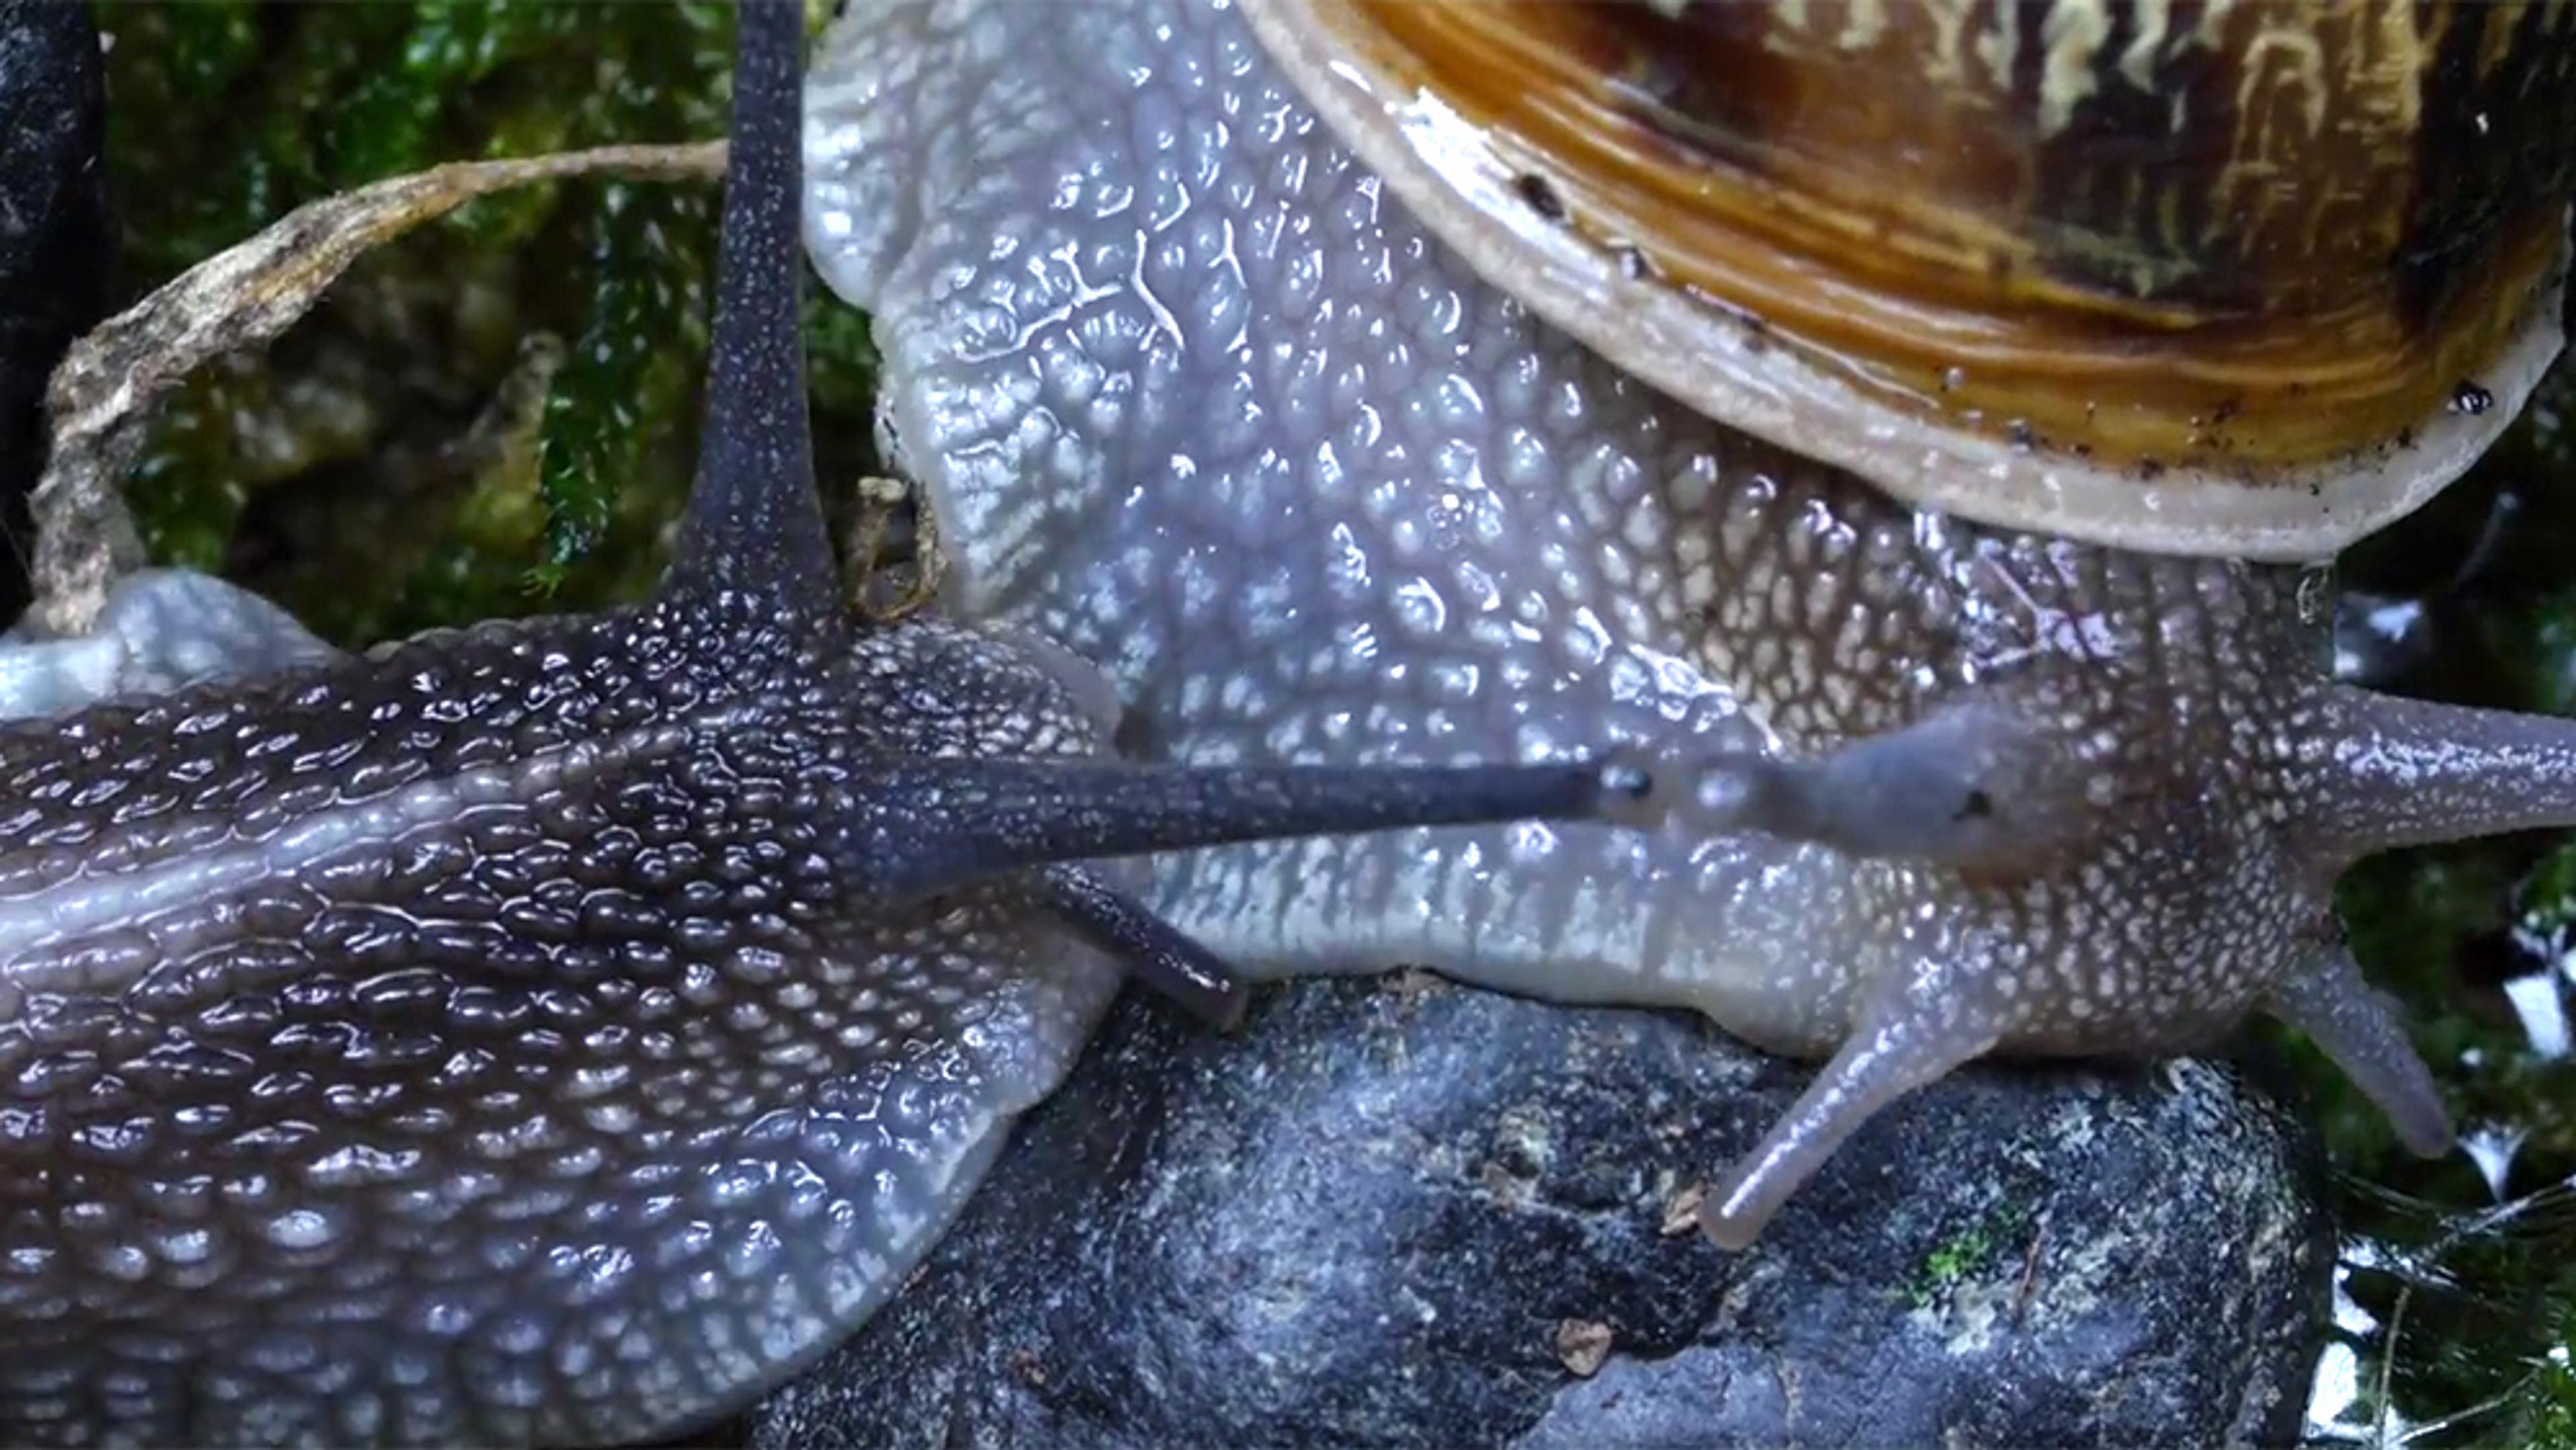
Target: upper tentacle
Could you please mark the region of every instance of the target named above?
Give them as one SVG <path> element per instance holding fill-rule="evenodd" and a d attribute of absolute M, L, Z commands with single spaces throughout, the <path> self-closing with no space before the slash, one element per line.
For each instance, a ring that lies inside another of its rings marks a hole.
<path fill-rule="evenodd" d="M 2340 687 L 2327 688 L 2290 745 L 2307 776 L 2309 801 L 2293 829 L 2308 865 L 2329 877 L 2356 859 L 2387 849 L 2524 830 L 2576 826 L 2576 720 L 2431 703 Z"/>
<path fill-rule="evenodd" d="M 799 323 L 803 273 L 799 239 L 801 168 L 801 7 L 793 0 L 748 0 L 741 6 L 732 129 L 700 462 L 665 592 L 737 593 L 761 598 L 796 620 L 835 619 L 838 590 L 814 481 Z"/>

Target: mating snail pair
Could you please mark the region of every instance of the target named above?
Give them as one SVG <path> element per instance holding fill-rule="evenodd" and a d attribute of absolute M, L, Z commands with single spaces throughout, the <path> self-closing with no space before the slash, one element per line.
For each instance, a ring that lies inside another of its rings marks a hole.
<path fill-rule="evenodd" d="M 842 606 L 812 496 L 795 343 L 795 7 L 747 5 L 703 461 L 672 571 L 652 601 L 598 616 L 505 622 L 86 708 L 0 732 L 0 930 L 9 1251 L 0 1266 L 0 1420 L 18 1441 L 615 1443 L 703 1424 L 795 1372 L 895 1292 L 1135 966 L 1186 988 L 1220 954 L 1274 970 L 1413 964 L 1564 998 L 1689 1004 L 1764 1047 L 1833 1057 L 1813 1091 L 1708 1200 L 1711 1232 L 1743 1244 L 1877 1105 L 1980 1054 L 2181 1052 L 2261 1008 L 2306 1027 L 2426 1149 L 2448 1132 L 2424 1071 L 2336 943 L 2326 894 L 2346 861 L 2384 845 L 2576 819 L 2576 728 L 2382 699 L 2325 683 L 2294 570 L 2212 557 L 2316 554 L 2418 500 L 2503 424 L 2554 347 L 2567 185 L 2566 7 L 2378 7 L 2308 13 L 2231 6 L 1853 7 L 1255 11 L 1282 65 L 1214 0 L 854 2 L 827 32 L 806 119 L 805 233 L 826 274 L 876 316 L 890 440 L 929 488 L 977 624 L 857 625 Z M 1901 117 L 1899 163 L 1855 161 L 1807 212 L 1771 172 Z M 1656 195 L 1722 198 L 1706 256 L 1646 225 Z M 2236 160 L 2220 191 L 2164 183 L 2156 146 Z M 1474 41 L 1474 95 L 1423 87 L 1441 36 Z M 1521 55 L 1584 57 L 1575 85 L 1501 84 Z M 1696 775 L 1581 764 L 1682 742 Z M 2071 136 L 2140 158 L 2134 183 L 2083 169 Z M 1585 124 L 1510 141 L 1480 104 Z M 1624 133 L 1629 169 L 1587 170 L 1569 153 Z M 1874 208 L 1888 175 L 1922 176 L 1923 209 Z M 1062 859 L 1188 847 L 1144 873 Z M 2255 384 L 2322 351 L 2342 381 Z M 2497 138 L 2485 161 L 2438 151 L 2460 123 Z M 2333 241 L 2355 259 L 2311 272 L 2282 248 Z M 1914 120 L 1916 96 L 1956 99 L 1956 126 Z M 1609 362 L 1635 323 L 1651 361 Z M 1841 300 L 1792 306 L 1775 276 Z"/>

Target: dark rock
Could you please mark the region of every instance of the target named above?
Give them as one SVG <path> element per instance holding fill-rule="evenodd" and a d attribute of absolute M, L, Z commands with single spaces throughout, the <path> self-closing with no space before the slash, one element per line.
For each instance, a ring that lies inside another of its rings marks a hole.
<path fill-rule="evenodd" d="M 1065 1090 L 1028 1119 L 1013 1150 L 903 1296 L 816 1371 L 762 1405 L 749 1431 L 756 1446 L 1098 1447 L 1923 1445 L 2199 1445 L 2296 1437 L 2333 1262 L 2312 1138 L 2233 1068 L 2191 1062 L 2131 1070 L 1980 1068 L 1883 1112 L 1741 1257 L 1659 1227 L 1676 1192 L 1752 1142 L 1808 1076 L 1676 1014 L 1559 1008 L 1410 978 L 1410 987 L 1318 980 L 1264 995 L 1244 1032 L 1220 1039 L 1129 1001 Z"/>
<path fill-rule="evenodd" d="M 47 379 L 67 345 L 100 315 L 106 304 L 112 248 L 102 147 L 104 104 L 99 40 L 88 5 L 64 0 L 0 0 L 0 525 L 12 539 L 26 540 L 24 496 L 41 471 L 44 455 L 42 399 Z M 21 548 L 0 551 L 0 619 L 14 618 L 27 600 Z"/>

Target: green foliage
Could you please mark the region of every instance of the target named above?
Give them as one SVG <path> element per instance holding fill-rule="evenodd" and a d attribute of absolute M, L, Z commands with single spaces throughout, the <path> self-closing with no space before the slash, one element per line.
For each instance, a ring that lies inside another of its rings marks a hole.
<path fill-rule="evenodd" d="M 2576 1324 L 2562 1324 L 2555 1347 L 2535 1368 L 2530 1389 L 2527 1440 L 2531 1450 L 2576 1450 L 2576 1366 L 2571 1366 L 2571 1358 L 2576 1358 Z"/>
<path fill-rule="evenodd" d="M 101 5 L 99 24 L 111 36 L 112 160 L 117 169 L 128 261 L 144 279 L 158 280 L 248 235 L 293 206 L 358 184 L 444 162 L 629 141 L 692 139 L 722 133 L 730 19 L 722 4 L 650 5 L 532 0 L 502 3 L 311 5 L 232 0 L 186 0 L 169 5 Z M 524 212 L 496 236 L 530 226 L 560 203 L 543 192 L 478 205 L 475 225 L 494 227 L 493 213 Z"/>
<path fill-rule="evenodd" d="M 2341 1204 L 2348 1244 L 2368 1246 L 2347 1274 L 2354 1304 L 2377 1325 L 2355 1345 L 2370 1366 L 2387 1365 L 2392 1414 L 2416 1444 L 2576 1446 L 2576 1388 L 2567 1361 L 2576 1320 L 2576 1103 L 2576 1060 L 2533 1041 L 2505 988 L 2549 986 L 2567 1000 L 2566 959 L 2576 947 L 2576 842 L 2552 832 L 2391 854 L 2356 867 L 2339 891 L 2339 908 L 2365 971 L 2401 997 L 2418 1043 L 2466 1132 L 2509 1150 L 2510 1168 L 2498 1189 L 2462 1153 L 2428 1164 L 2400 1150 L 2376 1112 L 2306 1044 L 2275 1032 L 2323 1108 L 2329 1146 L 2346 1180 Z M 2560 365 L 2517 429 L 2468 477 L 2404 527 L 2381 535 L 2345 559 L 2348 584 L 2423 600 L 2436 648 L 2386 689 L 2495 707 L 2576 713 L 2576 436 L 2576 370 Z M 2451 577 L 2489 528 L 2501 499 L 2510 521 L 2463 580 Z"/>
<path fill-rule="evenodd" d="M 265 357 L 232 359 L 194 380 L 173 400 L 128 493 L 156 557 L 229 572 L 277 595 L 327 634 L 353 643 L 463 619 L 633 595 L 657 568 L 662 534 L 690 480 L 717 193 L 705 185 L 572 182 L 486 198 L 364 260 Z M 731 7 L 718 3 L 458 3 L 330 5 L 184 0 L 97 8 L 110 48 L 110 156 L 120 208 L 125 292 L 136 296 L 314 198 L 452 160 L 721 136 L 729 97 Z M 539 528 L 489 494 L 496 485 L 439 465 L 507 375 L 524 339 L 543 332 L 566 340 L 568 354 L 543 411 L 538 468 L 515 484 L 540 492 Z M 874 362 L 862 319 L 837 303 L 818 302 L 814 363 L 823 458 L 841 469 L 864 463 Z M 382 496 L 365 510 L 326 504 L 353 489 Z"/>
<path fill-rule="evenodd" d="M 1933 1306 L 1962 1286 L 1994 1269 L 2009 1247 L 2027 1241 L 2031 1215 L 2026 1205 L 2008 1204 L 1945 1240 L 1927 1256 L 1908 1291 L 1907 1302 L 1917 1309 Z"/>
<path fill-rule="evenodd" d="M 549 591 L 561 582 L 563 571 L 595 548 L 610 524 L 619 481 L 632 474 L 641 460 L 650 420 L 671 418 L 688 408 L 705 347 L 705 271 L 671 265 L 672 257 L 704 254 L 710 214 L 692 198 L 677 198 L 668 187 L 610 184 L 590 222 L 589 314 L 546 403 L 540 481 L 550 508 L 540 579 Z"/>

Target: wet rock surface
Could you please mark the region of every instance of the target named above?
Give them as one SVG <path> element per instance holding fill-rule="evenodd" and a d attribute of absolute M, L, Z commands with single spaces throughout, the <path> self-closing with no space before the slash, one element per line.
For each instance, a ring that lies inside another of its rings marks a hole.
<path fill-rule="evenodd" d="M 1677 1195 L 1754 1140 L 1808 1076 L 1676 1014 L 1558 1008 L 1414 978 L 1304 982 L 1264 994 L 1241 1034 L 1219 1038 L 1127 1001 L 1070 1085 L 1025 1122 L 1019 1142 L 903 1296 L 813 1373 L 760 1406 L 745 1431 L 759 1447 L 1573 1446 L 2206 1444 L 2294 1439 L 2317 1342 L 2332 1254 L 2313 1143 L 2293 1115 L 2234 1068 L 2191 1061 L 2133 1070 L 1979 1069 L 1956 1074 L 1874 1120 L 1793 1203 L 1752 1253 L 1730 1257 L 1666 1218 Z"/>
<path fill-rule="evenodd" d="M 43 465 L 42 398 L 47 379 L 65 347 L 105 309 L 112 247 L 102 154 L 104 104 L 98 36 L 88 6 L 53 0 L 0 0 L 0 526 L 24 540 L 24 497 Z M 14 618 L 27 599 L 17 550 L 0 550 L 0 619 Z"/>

